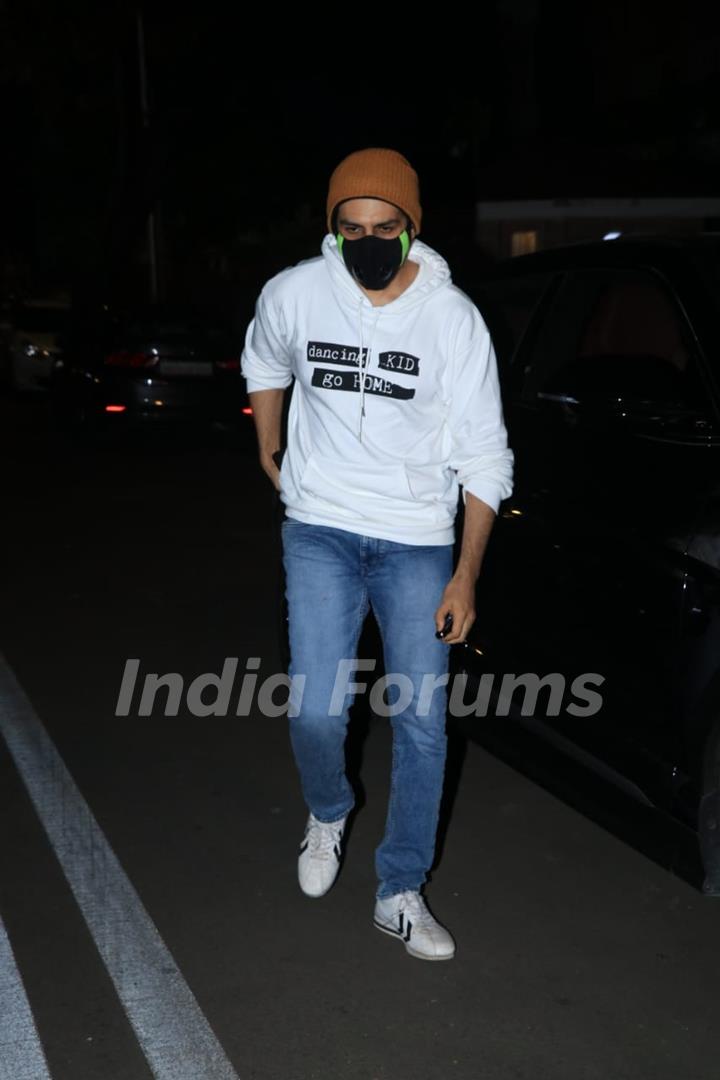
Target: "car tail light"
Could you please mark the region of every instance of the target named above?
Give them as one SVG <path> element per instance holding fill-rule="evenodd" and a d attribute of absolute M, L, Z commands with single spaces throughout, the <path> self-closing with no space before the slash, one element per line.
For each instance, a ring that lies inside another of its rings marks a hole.
<path fill-rule="evenodd" d="M 151 353 L 133 352 L 126 350 L 121 350 L 107 355 L 104 361 L 104 365 L 119 368 L 138 369 L 155 366 L 158 362 L 158 356 Z"/>
<path fill-rule="evenodd" d="M 251 407 L 245 407 L 241 409 L 243 415 L 253 415 L 253 411 Z"/>
<path fill-rule="evenodd" d="M 226 371 L 235 371 L 240 369 L 240 363 L 239 358 L 235 357 L 225 359 L 216 361 L 216 367 L 221 370 Z"/>
<path fill-rule="evenodd" d="M 122 404 L 109 404 L 105 406 L 105 411 L 111 413 L 120 413 L 126 411 L 126 405 Z"/>

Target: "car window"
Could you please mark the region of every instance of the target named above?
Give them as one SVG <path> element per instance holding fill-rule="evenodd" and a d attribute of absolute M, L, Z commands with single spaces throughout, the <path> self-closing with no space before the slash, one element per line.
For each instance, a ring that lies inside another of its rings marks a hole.
<path fill-rule="evenodd" d="M 482 285 L 473 293 L 473 298 L 488 325 L 500 363 L 504 366 L 511 364 L 530 321 L 553 277 L 549 272 L 520 278 L 491 282 Z"/>
<path fill-rule="evenodd" d="M 602 288 L 591 309 L 583 328 L 577 351 L 578 359 L 592 359 L 605 356 L 613 358 L 621 357 L 629 359 L 652 356 L 683 372 L 688 366 L 689 352 L 682 336 L 680 313 L 668 292 L 647 272 L 616 275 Z"/>
<path fill-rule="evenodd" d="M 592 393 L 611 395 L 615 392 L 646 400 L 691 406 L 699 405 L 706 397 L 698 372 L 689 326 L 677 301 L 661 278 L 648 270 L 579 273 L 552 316 L 557 324 L 557 332 L 545 332 L 538 364 L 530 366 L 533 393 Z"/>

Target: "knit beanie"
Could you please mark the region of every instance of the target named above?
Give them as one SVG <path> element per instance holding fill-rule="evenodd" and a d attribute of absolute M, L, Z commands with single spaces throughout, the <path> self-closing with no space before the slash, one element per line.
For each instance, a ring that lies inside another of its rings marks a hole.
<path fill-rule="evenodd" d="M 327 201 L 327 232 L 332 232 L 333 211 L 342 202 L 349 199 L 375 197 L 391 203 L 407 214 L 415 228 L 416 235 L 420 232 L 422 215 L 417 174 L 405 157 L 395 150 L 379 148 L 369 148 L 349 154 L 336 168 L 331 176 Z"/>

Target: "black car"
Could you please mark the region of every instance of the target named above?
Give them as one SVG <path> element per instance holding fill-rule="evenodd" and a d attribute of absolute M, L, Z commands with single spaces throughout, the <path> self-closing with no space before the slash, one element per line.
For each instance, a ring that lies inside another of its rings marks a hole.
<path fill-rule="evenodd" d="M 52 402 L 56 419 L 71 427 L 94 430 L 119 430 L 130 427 L 213 422 L 237 428 L 251 427 L 249 405 L 240 371 L 240 347 L 227 330 L 204 317 L 161 308 L 122 312 L 100 307 L 73 313 L 62 343 L 62 356 L 54 363 L 51 375 Z"/>
<path fill-rule="evenodd" d="M 515 491 L 501 506 L 478 589 L 476 630 L 464 650 L 463 664 L 471 671 L 555 676 L 544 685 L 526 678 L 525 712 L 535 731 L 597 767 L 639 798 L 698 828 L 705 871 L 705 893 L 720 895 L 720 245 L 720 236 L 676 240 L 646 237 L 564 248 L 510 260 L 470 292 L 491 329 L 498 353 L 509 438 L 516 457 Z M 588 676 L 601 707 L 588 710 L 586 695 L 576 693 Z M 514 696 L 508 687 L 518 715 L 523 685 Z"/>

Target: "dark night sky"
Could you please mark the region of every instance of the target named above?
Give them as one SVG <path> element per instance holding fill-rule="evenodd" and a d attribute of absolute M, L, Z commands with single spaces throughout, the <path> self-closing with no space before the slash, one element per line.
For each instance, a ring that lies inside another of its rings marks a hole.
<path fill-rule="evenodd" d="M 329 172 L 346 153 L 366 145 L 391 145 L 408 156 L 420 173 L 428 239 L 469 230 L 474 199 L 619 194 L 714 194 L 720 181 L 720 14 L 711 5 L 685 4 L 680 14 L 649 3 L 623 4 L 496 0 L 463 20 L 428 16 L 409 25 L 375 25 L 362 15 L 347 29 L 317 21 L 292 26 L 274 9 L 265 25 L 249 19 L 246 9 L 227 9 L 212 0 L 186 9 L 165 3 L 146 4 L 144 14 L 151 121 L 149 136 L 140 125 L 135 7 L 118 1 L 103 7 L 75 0 L 60 7 L 43 0 L 0 0 L 0 116 L 9 150 L 2 201 L 5 287 L 16 275 L 58 281 L 136 262 L 148 208 L 158 209 L 163 221 L 164 253 L 168 266 L 221 265 L 223 274 L 237 277 L 248 243 L 262 246 L 265 264 L 316 251 L 323 228 L 322 211 Z"/>

